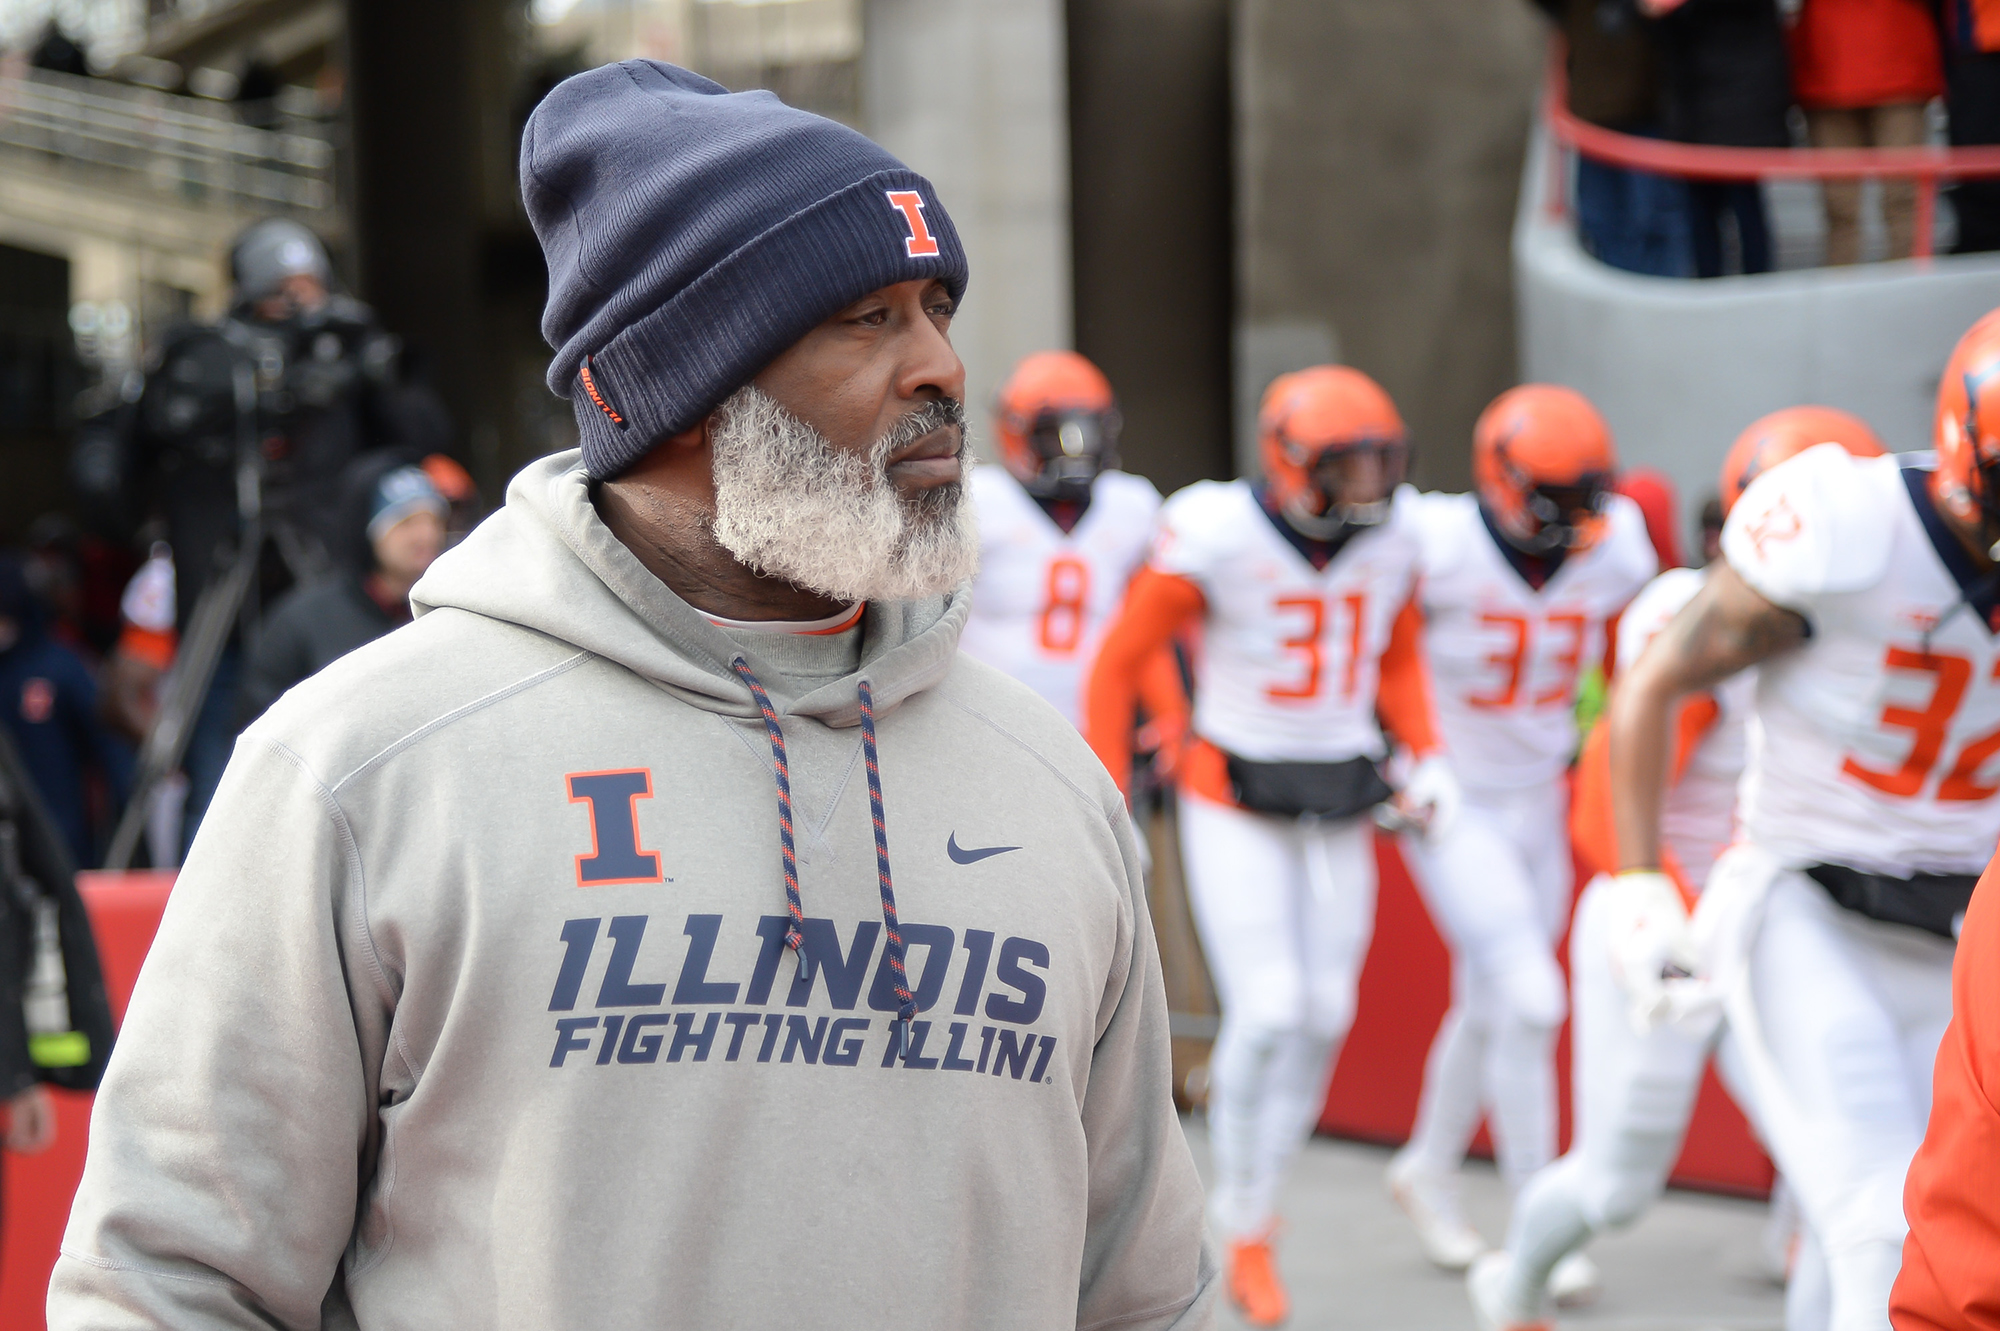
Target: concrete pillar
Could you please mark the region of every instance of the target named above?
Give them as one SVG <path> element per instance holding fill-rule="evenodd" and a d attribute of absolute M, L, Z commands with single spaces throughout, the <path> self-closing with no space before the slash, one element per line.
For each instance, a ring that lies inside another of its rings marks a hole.
<path fill-rule="evenodd" d="M 354 215 L 362 297 L 376 307 L 385 327 L 405 338 L 452 411 L 462 453 L 489 500 L 499 500 L 505 479 L 526 460 L 569 440 L 545 438 L 535 427 L 540 418 L 565 419 L 569 411 L 535 383 L 548 354 L 536 331 L 546 281 L 517 198 L 514 127 L 510 122 L 523 0 L 349 0 L 350 99 L 356 184 Z"/>
<path fill-rule="evenodd" d="M 1231 475 L 1229 366 L 1232 301 L 1229 50 L 1229 0 L 1068 0 L 1068 27 L 1077 348 L 1103 366 L 1120 397 L 1126 425 L 1121 450 L 1126 465 L 1169 492 L 1195 480 Z"/>
<path fill-rule="evenodd" d="M 866 132 L 934 183 L 964 242 L 971 264 L 971 283 L 952 338 L 968 369 L 968 400 L 983 454 L 990 444 L 990 410 L 999 385 L 1018 358 L 1037 350 L 1069 347 L 1072 339 L 1067 126 L 1063 5 L 1056 0 L 866 0 L 862 78 L 863 123 Z"/>
<path fill-rule="evenodd" d="M 1546 27 L 1526 0 L 1235 0 L 1238 267 L 1237 352 L 1239 456 L 1258 394 L 1273 375 L 1334 354 L 1376 377 L 1393 396 L 1412 430 L 1416 479 L 1428 486 L 1462 487 L 1467 483 L 1471 426 L 1482 406 L 1517 376 L 1508 240 L 1530 113 L 1546 48 Z"/>

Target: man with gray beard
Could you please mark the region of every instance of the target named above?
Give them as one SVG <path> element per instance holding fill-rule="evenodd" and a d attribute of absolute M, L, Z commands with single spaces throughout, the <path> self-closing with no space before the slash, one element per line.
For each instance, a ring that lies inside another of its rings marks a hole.
<path fill-rule="evenodd" d="M 851 130 L 656 62 L 632 61 L 571 78 L 535 110 L 522 146 L 523 196 L 550 263 L 550 385 L 575 403 L 581 446 L 521 471 L 502 509 L 433 566 L 411 595 L 418 619 L 294 688 L 243 735 L 175 889 L 97 1100 L 88 1162 L 48 1301 L 51 1328 L 383 1327 L 1210 1328 L 1216 1284 L 1198 1182 L 1170 1100 L 1167 1007 L 1123 798 L 1074 730 L 1032 692 L 957 652 L 977 543 L 965 496 L 964 373 L 948 334 L 968 276 L 960 241 L 929 183 Z"/>

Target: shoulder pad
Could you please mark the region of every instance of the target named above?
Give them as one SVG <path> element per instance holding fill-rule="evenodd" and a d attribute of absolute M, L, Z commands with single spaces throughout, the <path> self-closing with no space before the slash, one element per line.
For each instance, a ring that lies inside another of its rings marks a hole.
<path fill-rule="evenodd" d="M 1673 568 L 1657 574 L 1630 602 L 1619 618 L 1616 648 L 1616 669 L 1622 673 L 1634 664 L 1648 643 L 1698 592 L 1706 577 L 1700 569 Z"/>
<path fill-rule="evenodd" d="M 1245 482 L 1223 482 L 1204 480 L 1176 492 L 1162 507 L 1150 561 L 1163 571 L 1199 577 L 1234 540 L 1244 519 L 1257 517 Z"/>
<path fill-rule="evenodd" d="M 1634 591 L 1659 572 L 1659 558 L 1647 530 L 1643 512 L 1634 500 L 1621 494 L 1612 494 L 1606 508 L 1607 525 L 1603 546 L 1607 562 L 1614 562 L 1630 575 Z"/>
<path fill-rule="evenodd" d="M 1723 531 L 1722 552 L 1729 565 L 1753 588 L 1777 605 L 1805 613 L 1816 596 L 1857 591 L 1877 583 L 1886 570 L 1893 533 L 1893 503 L 1904 499 L 1895 457 L 1856 459 L 1836 444 L 1821 444 L 1805 451 L 1754 480 L 1734 506 Z"/>
<path fill-rule="evenodd" d="M 1119 493 L 1130 502 L 1143 503 L 1156 510 L 1164 502 L 1157 488 L 1149 478 L 1117 469 L 1111 469 L 1100 474 L 1099 481 L 1108 489 Z"/>

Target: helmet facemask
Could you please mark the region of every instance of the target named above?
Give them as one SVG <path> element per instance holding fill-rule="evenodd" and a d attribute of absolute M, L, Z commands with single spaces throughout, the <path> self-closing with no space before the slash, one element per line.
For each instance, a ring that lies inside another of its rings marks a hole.
<path fill-rule="evenodd" d="M 1282 441 L 1290 457 L 1306 474 L 1306 484 L 1284 507 L 1283 515 L 1293 528 L 1312 540 L 1333 541 L 1350 529 L 1377 526 L 1388 519 L 1395 488 L 1402 483 L 1407 463 L 1407 444 L 1399 437 L 1360 439 L 1324 447 L 1314 453 L 1288 440 Z"/>
<path fill-rule="evenodd" d="M 1517 548 L 1530 555 L 1544 556 L 1585 546 L 1594 539 L 1610 496 L 1610 477 L 1603 473 L 1586 473 L 1570 483 L 1522 486 L 1523 514 L 1534 526 L 1527 532 L 1510 530 L 1511 524 L 1502 524 L 1502 529 Z"/>
<path fill-rule="evenodd" d="M 1123 423 L 1116 409 L 1100 411 L 1071 409 L 1042 411 L 1032 418 L 1021 433 L 1039 463 L 1037 473 L 1023 485 L 1035 498 L 1079 503 L 1088 502 L 1096 475 L 1117 465 L 1116 444 Z"/>

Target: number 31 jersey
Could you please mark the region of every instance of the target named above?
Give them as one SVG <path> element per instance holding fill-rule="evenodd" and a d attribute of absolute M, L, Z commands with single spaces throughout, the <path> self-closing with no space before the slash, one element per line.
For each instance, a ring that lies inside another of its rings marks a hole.
<path fill-rule="evenodd" d="M 1128 581 L 1145 559 L 1162 501 L 1156 487 L 1142 477 L 1114 470 L 1095 477 L 1090 505 L 1073 530 L 1066 535 L 1009 473 L 995 465 L 974 467 L 968 483 L 976 511 L 981 543 L 981 566 L 973 584 L 971 613 L 960 640 L 961 649 L 1030 686 L 1075 725 L 1080 724 L 1082 687 L 1103 632 L 1121 604 Z"/>
<path fill-rule="evenodd" d="M 1569 554 L 1541 589 L 1533 588 L 1502 552 L 1471 494 L 1423 494 L 1416 505 L 1423 550 L 1421 601 L 1425 616 L 1425 639 L 1440 726 L 1456 772 L 1468 787 L 1511 788 L 1543 784 L 1560 776 L 1576 748 L 1574 710 L 1580 671 L 1605 656 L 1608 624 L 1658 570 L 1638 506 L 1622 496 L 1611 496 L 1602 536 L 1590 548 Z"/>
<path fill-rule="evenodd" d="M 1978 873 L 1993 855 L 2000 822 L 2000 646 L 1992 621 L 1964 598 L 1983 581 L 1927 497 L 1929 455 L 1856 459 L 1835 445 L 1818 445 L 1753 482 L 1732 510 L 1723 535 L 1723 557 L 1745 582 L 1769 600 L 1804 617 L 1812 630 L 1804 643 L 1760 664 L 1740 818 L 1747 838 L 1796 867 L 1828 862 L 1904 877 L 1920 871 Z"/>
<path fill-rule="evenodd" d="M 1206 612 L 1194 716 L 1194 731 L 1224 751 L 1255 761 L 1335 761 L 1386 754 L 1375 718 L 1379 664 L 1398 614 L 1409 600 L 1416 575 L 1417 546 L 1407 513 L 1412 490 L 1399 490 L 1384 524 L 1355 533 L 1321 571 L 1279 532 L 1246 481 L 1199 482 L 1175 494 L 1166 504 L 1151 566 L 1195 583 L 1204 595 Z"/>

